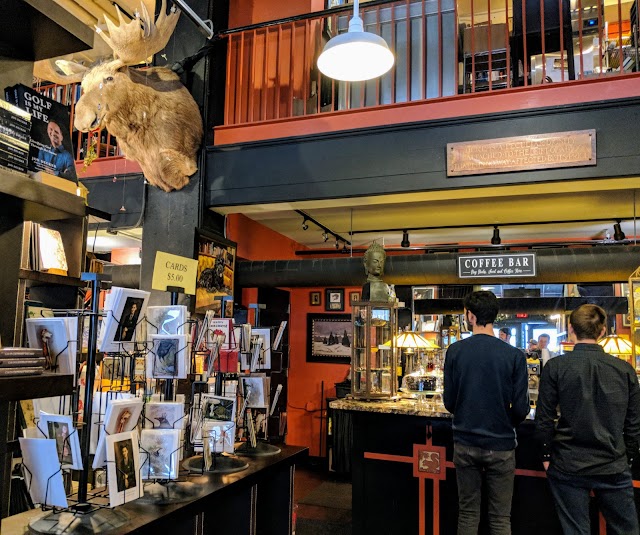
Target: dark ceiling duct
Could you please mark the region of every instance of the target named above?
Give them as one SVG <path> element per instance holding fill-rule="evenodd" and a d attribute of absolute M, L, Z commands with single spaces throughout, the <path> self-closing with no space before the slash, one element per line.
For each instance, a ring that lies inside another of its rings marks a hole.
<path fill-rule="evenodd" d="M 537 260 L 537 273 L 535 277 L 484 278 L 462 279 L 457 276 L 457 258 L 462 255 L 447 253 L 437 253 L 418 255 L 388 255 L 386 261 L 384 278 L 387 283 L 400 285 L 443 284 L 530 283 L 624 282 L 640 265 L 640 246 L 621 245 L 599 246 L 534 250 Z M 271 261 L 240 261 L 237 266 L 237 284 L 241 287 L 359 286 L 366 282 L 362 257 L 340 257 L 315 259 Z"/>

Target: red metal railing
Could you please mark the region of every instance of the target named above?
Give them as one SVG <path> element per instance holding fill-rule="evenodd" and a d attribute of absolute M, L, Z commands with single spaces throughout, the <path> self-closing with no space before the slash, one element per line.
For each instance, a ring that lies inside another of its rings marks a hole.
<path fill-rule="evenodd" d="M 224 126 L 248 125 L 278 120 L 399 104 L 487 91 L 492 92 L 526 86 L 543 86 L 552 82 L 568 82 L 636 72 L 638 14 L 633 2 L 602 0 L 398 0 L 390 2 L 378 0 L 360 4 L 366 30 L 383 36 L 397 58 L 393 70 L 378 79 L 356 83 L 339 82 L 323 76 L 316 67 L 317 58 L 328 38 L 347 30 L 351 9 L 347 7 L 225 33 L 228 40 L 224 119 Z M 121 158 L 115 138 L 104 130 L 91 133 L 97 158 L 102 161 Z M 81 94 L 79 84 L 41 87 L 42 93 L 71 106 L 72 122 L 75 103 Z M 72 132 L 76 160 L 82 162 L 91 144 L 89 133 Z"/>
<path fill-rule="evenodd" d="M 397 58 L 393 70 L 378 79 L 354 84 L 327 79 L 317 69 L 316 60 L 328 38 L 347 30 L 351 10 L 316 15 L 228 33 L 226 98 L 224 124 L 230 126 L 422 100 L 556 82 L 567 82 L 635 72 L 637 50 L 632 30 L 637 17 L 632 2 L 593 0 L 434 0 L 400 0 L 360 5 L 366 30 L 383 36 Z"/>
<path fill-rule="evenodd" d="M 112 136 L 104 129 L 97 130 L 89 133 L 79 132 L 73 128 L 75 105 L 81 95 L 81 88 L 79 83 L 76 83 L 64 86 L 55 84 L 51 85 L 37 86 L 36 89 L 46 96 L 63 104 L 70 106 L 71 116 L 70 126 L 75 160 L 79 163 L 83 162 L 90 152 L 94 154 L 96 158 L 103 161 L 123 158 L 121 152 L 118 148 L 116 138 Z"/>

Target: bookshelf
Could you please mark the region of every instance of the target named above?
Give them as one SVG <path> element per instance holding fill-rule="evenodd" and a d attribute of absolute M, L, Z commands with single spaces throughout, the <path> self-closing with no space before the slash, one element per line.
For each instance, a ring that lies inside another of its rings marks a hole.
<path fill-rule="evenodd" d="M 0 334 L 2 344 L 6 346 L 22 346 L 25 303 L 26 297 L 40 301 L 46 306 L 56 308 L 76 308 L 78 304 L 78 289 L 85 256 L 86 210 L 84 199 L 30 179 L 26 176 L 0 169 L 0 200 L 3 210 L 0 216 L 0 246 L 3 252 L 0 267 L 0 306 L 3 312 L 0 318 Z M 28 399 L 72 393 L 72 376 L 44 374 L 39 376 L 0 378 L 0 496 L 0 518 L 7 516 L 9 509 L 9 495 L 13 452 L 17 450 L 16 431 L 17 402 L 21 399 Z M 68 277 L 33 271 L 29 269 L 30 230 L 32 220 L 61 232 L 69 269 Z"/>

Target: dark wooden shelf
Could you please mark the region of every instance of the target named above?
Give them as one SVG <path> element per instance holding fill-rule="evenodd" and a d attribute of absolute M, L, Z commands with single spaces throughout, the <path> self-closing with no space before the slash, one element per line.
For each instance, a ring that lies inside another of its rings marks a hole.
<path fill-rule="evenodd" d="M 49 373 L 46 372 L 41 375 L 29 376 L 22 376 L 0 377 L 0 402 L 15 401 L 30 399 L 67 395 L 72 393 L 73 385 L 73 376 Z"/>
<path fill-rule="evenodd" d="M 24 269 L 19 269 L 19 278 L 42 283 L 45 284 L 53 284 L 82 287 L 86 284 L 79 277 L 73 277 L 47 273 L 43 272 Z"/>
<path fill-rule="evenodd" d="M 5 206 L 10 206 L 12 211 L 16 211 L 25 220 L 40 222 L 77 217 L 84 217 L 86 213 L 86 207 L 83 198 L 41 183 L 31 180 L 28 176 L 24 176 L 0 169 L 0 201 Z"/>

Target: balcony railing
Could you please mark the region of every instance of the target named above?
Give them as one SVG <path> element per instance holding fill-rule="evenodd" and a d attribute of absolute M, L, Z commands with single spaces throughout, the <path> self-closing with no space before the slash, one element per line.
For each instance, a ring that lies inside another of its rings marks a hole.
<path fill-rule="evenodd" d="M 239 30 L 228 30 L 224 124 L 230 127 L 354 110 L 454 97 L 481 92 L 507 91 L 526 86 L 545 88 L 547 84 L 600 78 L 636 72 L 638 14 L 634 2 L 621 0 L 408 0 L 361 2 L 361 13 L 366 29 L 385 38 L 397 58 L 393 70 L 378 79 L 356 83 L 337 82 L 322 75 L 315 66 L 317 58 L 328 39 L 347 30 L 352 11 L 349 6 Z M 118 160 L 122 158 L 116 139 L 105 130 L 89 133 L 72 132 L 75 157 L 80 166 L 90 151 L 94 151 L 98 161 Z M 43 93 L 71 107 L 71 119 L 81 90 L 78 83 L 67 86 L 50 85 L 40 88 Z M 114 174 L 121 170 L 114 165 Z"/>
<path fill-rule="evenodd" d="M 116 138 L 108 133 L 106 129 L 95 130 L 89 133 L 74 130 L 73 126 L 75 106 L 81 95 L 81 88 L 79 83 L 74 83 L 66 86 L 53 84 L 36 87 L 41 93 L 50 98 L 70 107 L 71 118 L 71 122 L 70 126 L 74 157 L 77 163 L 81 164 L 89 155 L 89 159 L 98 159 L 105 161 L 112 159 L 121 159 L 122 155 L 117 145 Z"/>
<path fill-rule="evenodd" d="M 360 6 L 366 30 L 384 37 L 397 58 L 390 72 L 376 80 L 354 83 L 338 82 L 321 75 L 316 66 L 317 58 L 328 39 L 347 30 L 352 8 L 347 7 L 228 33 L 227 68 L 224 124 L 230 126 L 401 103 L 487 91 L 508 90 L 513 88 L 557 82 L 568 82 L 636 72 L 637 42 L 633 37 L 638 28 L 634 3 L 620 0 L 459 0 L 402 0 L 391 2 L 375 1 Z"/>

